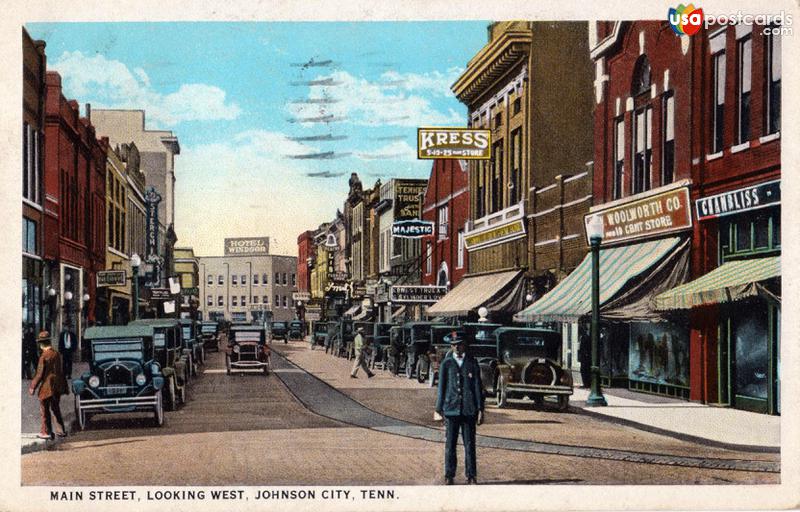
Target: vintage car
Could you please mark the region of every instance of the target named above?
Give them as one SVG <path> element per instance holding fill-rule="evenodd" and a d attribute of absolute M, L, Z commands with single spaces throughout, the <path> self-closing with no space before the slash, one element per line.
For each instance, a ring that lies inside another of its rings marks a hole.
<path fill-rule="evenodd" d="M 427 360 L 422 372 L 418 372 L 417 377 L 419 382 L 425 382 L 432 387 L 436 382 L 441 363 L 450 351 L 451 347 L 450 343 L 454 336 L 460 339 L 465 339 L 465 333 L 464 329 L 458 326 L 434 326 L 431 330 L 431 346 L 427 355 Z"/>
<path fill-rule="evenodd" d="M 199 322 L 190 319 L 183 318 L 179 320 L 181 325 L 184 348 L 190 349 L 192 356 L 193 364 L 191 368 L 193 376 L 197 374 L 198 366 L 204 364 L 205 360 L 205 352 L 202 339 L 200 333 Z"/>
<path fill-rule="evenodd" d="M 375 322 L 373 326 L 371 343 L 372 347 L 371 353 L 369 357 L 368 363 L 372 369 L 378 364 L 382 365 L 383 369 L 387 369 L 387 362 L 390 343 L 390 330 L 395 324 L 389 323 Z"/>
<path fill-rule="evenodd" d="M 191 353 L 188 349 L 184 349 L 182 343 L 182 329 L 177 319 L 170 318 L 162 319 L 140 319 L 130 322 L 129 325 L 150 326 L 153 330 L 153 337 L 154 355 L 161 368 L 161 372 L 165 379 L 164 390 L 165 399 L 171 410 L 175 410 L 179 402 L 186 403 L 186 390 L 190 374 L 190 369 L 192 364 Z"/>
<path fill-rule="evenodd" d="M 449 327 L 444 324 L 432 322 L 408 322 L 402 325 L 403 340 L 405 347 L 405 376 L 410 379 L 417 375 L 418 381 L 423 382 L 427 376 L 429 361 L 428 353 L 431 347 L 431 337 L 432 327 L 437 326 L 442 326 Z"/>
<path fill-rule="evenodd" d="M 542 406 L 546 397 L 555 397 L 560 411 L 567 410 L 570 396 L 573 392 L 573 384 L 571 372 L 567 369 L 562 368 L 561 353 L 562 334 L 554 330 L 516 327 L 500 327 L 493 332 L 494 344 L 473 344 L 473 351 L 481 368 L 481 375 L 487 395 L 496 397 L 498 407 L 506 407 L 511 399 L 530 398 L 538 408 Z"/>
<path fill-rule="evenodd" d="M 160 426 L 164 423 L 163 390 L 165 379 L 154 356 L 153 328 L 145 325 L 90 327 L 84 332 L 84 339 L 89 345 L 90 358 L 88 371 L 72 381 L 75 404 L 75 414 L 79 429 L 84 430 L 91 415 L 103 413 L 116 413 L 140 411 L 152 411 L 156 425 Z"/>
<path fill-rule="evenodd" d="M 334 340 L 333 339 L 332 353 L 338 357 L 350 357 L 350 352 L 352 348 L 355 333 L 354 330 L 354 322 L 350 319 L 340 319 L 338 323 Z"/>
<path fill-rule="evenodd" d="M 288 331 L 288 339 L 293 340 L 302 340 L 304 337 L 304 329 L 303 322 L 296 320 L 289 322 Z"/>
<path fill-rule="evenodd" d="M 312 350 L 318 345 L 322 346 L 326 346 L 326 341 L 328 334 L 328 327 L 327 322 L 323 321 L 314 321 L 312 327 L 312 332 L 310 338 L 310 343 Z"/>
<path fill-rule="evenodd" d="M 218 322 L 214 321 L 203 321 L 200 325 L 200 332 L 205 350 L 209 350 L 219 351 L 219 338 L 220 326 Z"/>
<path fill-rule="evenodd" d="M 232 325 L 229 331 L 229 339 L 225 357 L 226 373 L 230 375 L 232 370 L 246 370 L 250 369 L 263 370 L 265 375 L 269 373 L 270 365 L 270 348 L 266 341 L 266 333 L 261 325 Z"/>
<path fill-rule="evenodd" d="M 287 322 L 277 321 L 270 323 L 270 329 L 272 340 L 283 339 L 284 343 L 288 343 L 288 327 Z"/>
<path fill-rule="evenodd" d="M 393 375 L 397 375 L 404 371 L 405 357 L 405 344 L 403 340 L 404 331 L 402 326 L 398 325 L 393 325 L 389 330 L 389 344 L 386 355 L 386 362 L 387 368 Z"/>

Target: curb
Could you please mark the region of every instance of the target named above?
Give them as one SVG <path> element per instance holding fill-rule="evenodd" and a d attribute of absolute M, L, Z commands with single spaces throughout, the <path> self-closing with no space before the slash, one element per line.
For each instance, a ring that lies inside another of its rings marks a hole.
<path fill-rule="evenodd" d="M 730 450 L 760 453 L 768 453 L 781 454 L 780 447 L 756 445 L 747 445 L 723 442 L 709 439 L 702 437 L 666 429 L 627 419 L 614 416 L 607 415 L 574 405 L 570 405 L 570 410 L 576 413 L 602 420 L 607 422 L 621 425 L 644 431 L 706 446 Z"/>

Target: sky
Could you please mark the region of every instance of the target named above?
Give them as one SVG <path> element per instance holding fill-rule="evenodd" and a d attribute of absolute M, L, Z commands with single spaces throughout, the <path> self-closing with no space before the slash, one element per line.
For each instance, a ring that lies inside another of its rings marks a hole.
<path fill-rule="evenodd" d="M 46 41 L 47 67 L 62 74 L 65 97 L 96 108 L 144 109 L 147 129 L 171 130 L 179 140 L 181 152 L 175 159 L 177 245 L 194 247 L 196 255 L 222 255 L 225 237 L 270 236 L 272 253 L 297 255 L 297 235 L 333 218 L 345 199 L 351 172 L 357 172 L 365 188 L 392 178 L 428 178 L 432 161 L 416 159 L 416 128 L 423 126 L 466 126 L 466 109 L 449 90 L 468 62 L 486 43 L 488 21 L 450 22 L 103 23 L 38 23 L 25 25 L 32 37 Z"/>

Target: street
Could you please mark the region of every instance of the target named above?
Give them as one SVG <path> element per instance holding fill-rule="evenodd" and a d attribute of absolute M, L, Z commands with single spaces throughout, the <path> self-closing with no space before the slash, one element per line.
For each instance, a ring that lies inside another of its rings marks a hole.
<path fill-rule="evenodd" d="M 225 375 L 224 353 L 210 353 L 202 374 L 190 384 L 189 403 L 166 416 L 165 426 L 159 428 L 141 414 L 93 417 L 86 432 L 74 432 L 54 449 L 22 456 L 22 484 L 30 485 L 440 485 L 443 472 L 443 430 L 432 418 L 435 389 L 377 369 L 376 378 L 349 379 L 350 361 L 309 349 L 306 342 L 274 343 L 273 372 Z M 519 404 L 507 409 L 497 409 L 489 398 L 485 424 L 478 429 L 478 476 L 480 484 L 677 484 L 778 483 L 780 454 L 720 449 L 659 435 L 579 414 L 574 406 L 567 414 Z M 465 481 L 459 472 L 456 483 Z"/>

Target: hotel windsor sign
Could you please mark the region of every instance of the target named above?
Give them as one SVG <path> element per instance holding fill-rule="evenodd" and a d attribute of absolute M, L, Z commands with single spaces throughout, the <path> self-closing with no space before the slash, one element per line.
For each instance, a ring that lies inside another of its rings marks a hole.
<path fill-rule="evenodd" d="M 269 237 L 258 237 L 256 238 L 227 238 L 224 240 L 225 248 L 225 256 L 241 256 L 264 255 L 269 254 Z"/>

